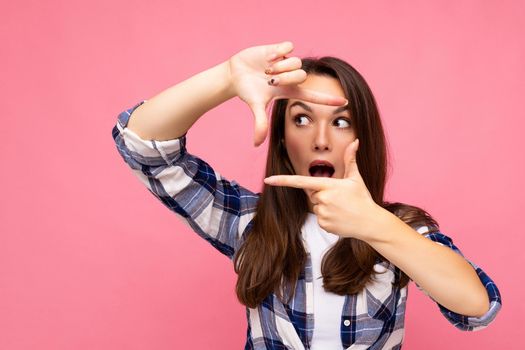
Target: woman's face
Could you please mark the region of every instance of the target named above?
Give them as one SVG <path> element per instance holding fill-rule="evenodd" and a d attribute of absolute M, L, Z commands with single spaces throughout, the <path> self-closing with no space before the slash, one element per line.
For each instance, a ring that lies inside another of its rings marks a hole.
<path fill-rule="evenodd" d="M 289 157 L 296 174 L 308 176 L 328 176 L 334 178 L 342 178 L 345 170 L 344 159 L 344 153 L 346 148 L 356 137 L 351 118 L 349 106 L 341 107 L 317 104 L 294 99 L 290 99 L 287 105 L 285 117 L 285 138 L 284 143 Z M 309 74 L 306 80 L 298 86 L 301 87 L 343 97 L 345 97 L 343 90 L 338 80 L 329 76 Z"/>

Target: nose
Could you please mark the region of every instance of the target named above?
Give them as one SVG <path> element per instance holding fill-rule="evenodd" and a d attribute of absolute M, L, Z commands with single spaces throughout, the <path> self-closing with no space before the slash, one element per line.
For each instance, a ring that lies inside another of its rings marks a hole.
<path fill-rule="evenodd" d="M 312 146 L 315 151 L 326 151 L 331 150 L 331 145 L 329 133 L 328 129 L 326 126 L 321 124 L 316 128 Z"/>

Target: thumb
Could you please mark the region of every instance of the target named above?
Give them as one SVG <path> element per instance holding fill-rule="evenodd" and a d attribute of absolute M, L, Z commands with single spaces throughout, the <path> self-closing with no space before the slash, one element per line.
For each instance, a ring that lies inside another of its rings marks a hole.
<path fill-rule="evenodd" d="M 344 178 L 348 178 L 354 176 L 356 173 L 360 176 L 357 164 L 356 157 L 357 152 L 359 145 L 359 139 L 356 138 L 353 142 L 349 144 L 345 150 L 344 159 L 345 169 Z"/>
<path fill-rule="evenodd" d="M 262 144 L 266 138 L 268 130 L 268 118 L 266 112 L 264 103 L 255 103 L 250 105 L 250 107 L 255 118 L 254 142 L 254 146 L 258 146 Z"/>

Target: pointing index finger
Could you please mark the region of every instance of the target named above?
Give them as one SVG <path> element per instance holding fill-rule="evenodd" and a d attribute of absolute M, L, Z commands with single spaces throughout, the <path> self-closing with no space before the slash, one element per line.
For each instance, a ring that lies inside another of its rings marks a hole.
<path fill-rule="evenodd" d="M 276 186 L 282 186 L 314 190 L 315 191 L 319 191 L 325 189 L 328 185 L 328 178 L 317 177 L 313 177 L 297 175 L 275 175 L 264 179 L 264 182 L 269 185 Z"/>

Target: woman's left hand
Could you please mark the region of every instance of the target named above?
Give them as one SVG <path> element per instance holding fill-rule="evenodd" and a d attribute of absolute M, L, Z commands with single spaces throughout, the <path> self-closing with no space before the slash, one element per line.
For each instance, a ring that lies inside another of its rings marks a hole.
<path fill-rule="evenodd" d="M 359 141 L 357 139 L 347 146 L 344 156 L 345 171 L 343 178 L 316 177 L 295 175 L 282 175 L 270 176 L 264 180 L 265 184 L 276 186 L 285 186 L 304 189 L 313 205 L 313 211 L 317 216 L 319 224 L 325 231 L 345 237 L 352 237 L 366 241 L 372 238 L 372 234 L 377 234 L 373 224 L 380 219 L 384 209 L 375 203 L 360 174 L 356 160 L 356 155 Z"/>

